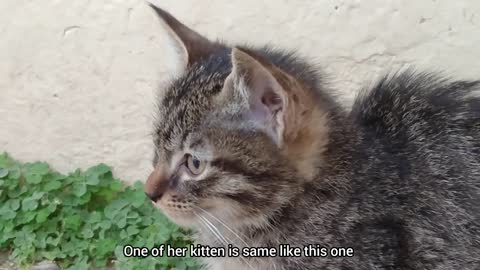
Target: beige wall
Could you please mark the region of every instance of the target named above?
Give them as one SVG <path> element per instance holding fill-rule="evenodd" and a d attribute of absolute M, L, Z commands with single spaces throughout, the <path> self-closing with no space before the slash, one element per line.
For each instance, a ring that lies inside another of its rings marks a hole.
<path fill-rule="evenodd" d="M 176 58 L 154 13 L 140 0 L 0 0 L 0 151 L 5 150 L 22 161 L 46 160 L 62 172 L 103 162 L 113 165 L 117 175 L 127 180 L 144 179 L 150 167 L 151 147 L 150 131 L 155 89 L 178 70 Z M 462 78 L 480 77 L 480 1 L 476 0 L 387 0 L 281 0 L 249 0 L 235 1 L 213 0 L 161 0 L 156 3 L 209 37 L 260 44 L 271 42 L 287 48 L 296 48 L 322 65 L 333 86 L 337 88 L 346 104 L 351 102 L 355 89 L 368 84 L 382 72 L 407 65 L 443 71 Z"/>

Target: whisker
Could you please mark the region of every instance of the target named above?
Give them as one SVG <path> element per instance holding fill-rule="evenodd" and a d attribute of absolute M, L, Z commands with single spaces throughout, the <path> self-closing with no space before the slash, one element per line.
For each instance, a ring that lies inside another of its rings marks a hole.
<path fill-rule="evenodd" d="M 227 245 L 230 244 L 230 241 L 227 240 L 214 224 L 213 224 L 205 217 L 201 215 L 198 215 L 202 220 L 214 230 L 223 240 Z"/>
<path fill-rule="evenodd" d="M 241 237 L 232 229 L 221 220 L 213 215 L 213 214 L 202 208 L 198 206 L 194 205 L 192 205 L 202 211 L 206 214 L 208 215 L 217 221 L 233 234 L 241 241 L 245 244 L 246 247 L 250 247 L 249 246 L 245 240 Z"/>
<path fill-rule="evenodd" d="M 225 243 L 223 238 L 218 235 L 217 232 L 216 232 L 210 227 L 211 226 L 207 224 L 203 218 L 203 217 L 198 214 L 194 212 L 193 212 L 199 219 L 204 226 L 219 240 L 225 244 L 229 244 L 227 243 L 229 242 Z"/>
<path fill-rule="evenodd" d="M 194 211 L 193 212 L 200 220 L 203 225 L 206 226 L 209 231 L 213 233 L 215 237 L 217 237 L 219 240 L 224 242 L 225 246 L 229 246 L 228 245 L 231 241 L 227 238 L 222 235 L 216 226 L 213 225 L 206 217 L 199 214 Z M 240 258 L 249 268 L 250 269 L 254 269 L 247 259 L 240 255 L 238 258 Z"/>

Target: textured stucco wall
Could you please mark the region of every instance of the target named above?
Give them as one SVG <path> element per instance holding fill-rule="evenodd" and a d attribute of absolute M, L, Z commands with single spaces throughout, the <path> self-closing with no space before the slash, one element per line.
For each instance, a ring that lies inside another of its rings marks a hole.
<path fill-rule="evenodd" d="M 8 151 L 15 157 L 24 161 L 46 160 L 62 171 L 103 162 L 113 165 L 118 176 L 130 180 L 144 179 L 150 168 L 151 148 L 150 129 L 156 88 L 167 81 L 179 68 L 173 51 L 162 28 L 154 14 L 143 1 L 131 0 L 0 0 L 0 151 Z M 213 0 L 159 0 L 154 3 L 168 10 L 184 22 L 211 38 L 222 38 L 229 41 L 247 41 L 253 44 L 274 43 L 287 48 L 297 48 L 302 54 L 313 58 L 322 65 L 347 105 L 351 102 L 356 88 L 370 83 L 382 72 L 407 65 L 443 71 L 461 78 L 480 77 L 480 1 L 476 0 L 388 0 L 298 0 L 249 0 L 235 1 Z"/>

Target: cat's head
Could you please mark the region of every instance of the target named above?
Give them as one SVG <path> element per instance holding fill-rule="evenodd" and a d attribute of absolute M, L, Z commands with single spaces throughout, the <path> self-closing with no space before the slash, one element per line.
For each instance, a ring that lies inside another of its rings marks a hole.
<path fill-rule="evenodd" d="M 154 7 L 167 29 L 185 67 L 183 72 L 161 93 L 154 134 L 155 151 L 154 168 L 145 185 L 145 191 L 157 207 L 176 223 L 185 226 L 194 226 L 201 223 L 204 216 L 217 218 L 238 226 L 260 226 L 301 193 L 305 182 L 310 181 L 315 174 L 321 161 L 321 153 L 328 142 L 328 113 L 320 107 L 316 96 L 309 86 L 269 60 L 266 55 L 246 48 L 232 47 L 208 40 L 178 21 L 165 11 Z"/>

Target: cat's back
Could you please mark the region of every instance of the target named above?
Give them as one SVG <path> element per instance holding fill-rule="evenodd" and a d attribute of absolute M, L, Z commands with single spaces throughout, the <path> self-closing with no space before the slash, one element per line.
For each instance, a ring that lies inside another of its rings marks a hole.
<path fill-rule="evenodd" d="M 351 117 L 364 138 L 359 142 L 359 150 L 363 149 L 368 157 L 366 175 L 377 175 L 387 179 L 376 183 L 394 184 L 407 189 L 417 188 L 418 192 L 429 190 L 439 196 L 443 195 L 447 198 L 463 197 L 463 203 L 467 203 L 477 210 L 476 215 L 480 214 L 480 81 L 450 81 L 435 75 L 409 71 L 380 79 L 376 86 L 360 95 L 352 108 Z M 415 194 L 415 190 L 408 190 Z"/>
<path fill-rule="evenodd" d="M 459 130 L 477 125 L 475 132 L 479 132 L 478 125 L 480 121 L 480 81 L 455 81 L 430 73 L 418 73 L 412 70 L 395 73 L 384 77 L 371 88 L 360 92 L 353 106 L 351 115 L 361 124 L 365 125 L 374 124 L 378 126 L 376 130 L 381 131 L 382 127 L 386 135 L 401 135 L 390 131 L 406 131 L 405 126 L 423 124 L 432 129 L 431 133 L 441 135 L 442 128 L 448 128 L 448 132 Z M 414 138 L 423 134 L 415 133 L 409 134 Z"/>
<path fill-rule="evenodd" d="M 416 258 L 409 259 L 419 264 L 410 266 L 422 267 L 435 261 L 443 260 L 446 267 L 461 266 L 468 269 L 480 263 L 480 172 L 480 81 L 449 81 L 433 75 L 416 73 L 409 71 L 384 78 L 371 90 L 360 95 L 355 102 L 350 117 L 361 135 L 358 149 L 365 161 L 354 166 L 356 177 L 352 184 L 354 194 L 353 205 L 348 206 L 356 211 L 349 214 L 360 216 L 367 222 L 361 227 L 373 234 L 390 228 L 397 238 L 394 242 L 401 244 L 407 266 L 410 255 L 415 254 Z M 358 234 L 358 244 L 369 237 L 352 229 L 352 236 Z M 389 238 L 382 236 L 382 241 Z"/>
<path fill-rule="evenodd" d="M 388 76 L 379 81 L 372 89 L 359 95 L 352 109 L 351 117 L 360 130 L 364 132 L 367 142 L 373 140 L 377 146 L 382 146 L 382 152 L 405 155 L 407 159 L 418 162 L 423 160 L 435 174 L 444 175 L 448 173 L 444 168 L 437 168 L 438 163 L 462 164 L 466 168 L 477 169 L 470 172 L 464 169 L 464 173 L 469 173 L 473 176 L 480 177 L 478 166 L 480 162 L 480 81 L 451 81 L 432 74 L 408 71 L 391 76 Z"/>

